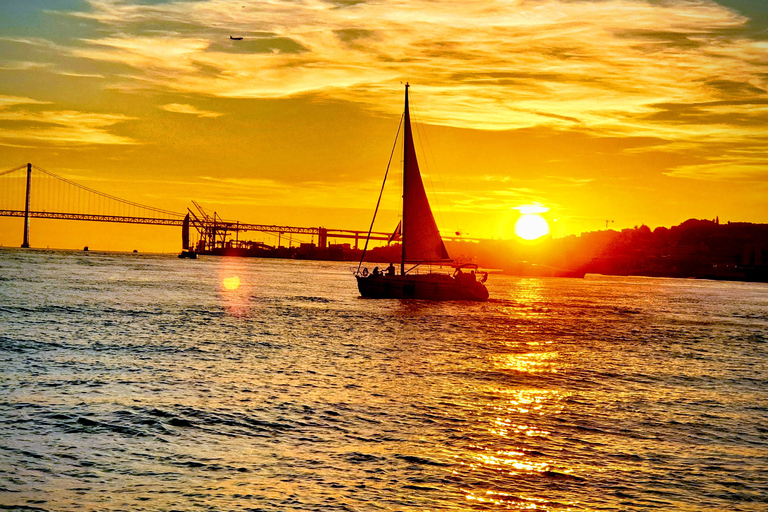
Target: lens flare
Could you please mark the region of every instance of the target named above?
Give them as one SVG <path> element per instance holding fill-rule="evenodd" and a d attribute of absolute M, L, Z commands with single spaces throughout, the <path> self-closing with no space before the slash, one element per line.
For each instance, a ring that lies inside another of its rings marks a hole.
<path fill-rule="evenodd" d="M 223 278 L 223 285 L 225 289 L 230 290 L 235 290 L 239 288 L 241 283 L 239 277 L 235 276 L 230 277 Z"/>

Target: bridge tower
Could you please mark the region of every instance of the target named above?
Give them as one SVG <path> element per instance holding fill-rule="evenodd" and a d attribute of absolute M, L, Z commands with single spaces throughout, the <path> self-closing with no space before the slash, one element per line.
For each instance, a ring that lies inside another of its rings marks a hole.
<path fill-rule="evenodd" d="M 23 248 L 29 248 L 29 222 L 30 200 L 31 179 L 32 169 L 32 164 L 28 162 L 27 167 L 26 195 L 25 206 L 24 228 L 23 235 L 23 242 L 21 246 Z"/>
<path fill-rule="evenodd" d="M 327 229 L 326 229 L 322 227 L 318 229 L 318 245 L 320 249 L 324 249 L 327 248 L 327 240 L 328 236 L 327 233 Z"/>

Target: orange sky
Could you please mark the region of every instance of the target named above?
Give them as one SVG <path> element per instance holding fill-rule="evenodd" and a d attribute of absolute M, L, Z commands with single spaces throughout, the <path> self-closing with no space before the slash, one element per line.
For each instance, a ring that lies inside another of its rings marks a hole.
<path fill-rule="evenodd" d="M 439 227 L 447 234 L 459 231 L 478 238 L 511 238 L 520 205 L 543 204 L 554 236 L 604 229 L 608 219 L 612 228 L 671 226 L 693 217 L 768 223 L 768 21 L 758 0 L 442 1 L 198 1 L 32 0 L 5 4 L 0 22 L 0 172 L 30 162 L 81 184 L 137 202 L 184 212 L 192 198 L 225 218 L 256 223 L 367 230 L 402 109 L 404 80 L 410 82 L 420 162 Z M 179 246 L 178 229 L 40 220 L 32 220 L 32 246 L 176 251 Z M 377 230 L 390 231 L 397 222 L 398 181 L 394 177 Z M 0 245 L 21 244 L 21 220 L 0 218 Z"/>

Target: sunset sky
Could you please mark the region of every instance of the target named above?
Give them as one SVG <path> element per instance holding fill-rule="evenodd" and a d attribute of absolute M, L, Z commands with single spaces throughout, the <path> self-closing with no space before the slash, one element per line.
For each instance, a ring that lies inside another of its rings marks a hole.
<path fill-rule="evenodd" d="M 4 0 L 0 7 L 0 172 L 30 162 L 86 186 L 141 203 L 184 212 L 193 199 L 226 218 L 255 223 L 367 230 L 402 112 L 404 81 L 411 83 L 412 113 L 425 181 L 441 231 L 483 238 L 511 238 L 521 206 L 542 206 L 554 237 L 610 228 L 672 226 L 692 217 L 768 223 L 768 11 L 764 0 L 674 0 L 300 1 Z M 32 246 L 74 247 L 86 244 L 106 249 L 177 250 L 180 244 L 177 229 L 32 219 Z M 377 229 L 385 232 L 397 225 L 398 176 L 392 182 Z M 0 245 L 21 245 L 21 220 L 1 218 Z"/>

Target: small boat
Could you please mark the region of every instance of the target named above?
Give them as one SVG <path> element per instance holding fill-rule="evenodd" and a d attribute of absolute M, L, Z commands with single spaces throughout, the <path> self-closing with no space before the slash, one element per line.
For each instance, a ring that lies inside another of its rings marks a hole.
<path fill-rule="evenodd" d="M 197 259 L 197 253 L 193 250 L 182 250 L 182 251 L 178 256 L 178 258 L 185 259 Z"/>
<path fill-rule="evenodd" d="M 189 231 L 190 225 L 190 216 L 188 212 L 183 220 L 182 227 L 182 250 L 178 257 L 184 259 L 197 259 L 197 253 L 192 249 L 190 247 Z"/>
<path fill-rule="evenodd" d="M 457 300 L 485 301 L 490 296 L 484 284 L 488 273 L 477 272 L 477 265 L 467 264 L 456 266 L 453 274 L 427 272 L 421 274 L 419 266 L 433 264 L 448 265 L 452 263 L 436 224 L 424 187 L 416 157 L 409 112 L 409 85 L 405 84 L 405 108 L 403 116 L 404 139 L 403 146 L 403 196 L 402 221 L 398 232 L 402 247 L 399 275 L 392 264 L 385 272 L 379 272 L 377 267 L 371 274 L 366 268 L 361 270 L 363 257 L 355 273 L 360 294 L 366 298 L 422 299 L 438 301 Z"/>

